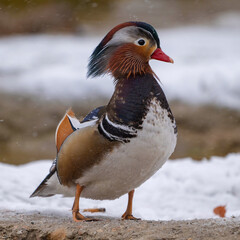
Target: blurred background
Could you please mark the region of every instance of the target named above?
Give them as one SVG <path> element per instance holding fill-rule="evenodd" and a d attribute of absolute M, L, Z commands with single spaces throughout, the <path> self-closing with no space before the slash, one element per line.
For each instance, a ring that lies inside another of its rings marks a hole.
<path fill-rule="evenodd" d="M 82 117 L 95 107 L 106 104 L 113 91 L 112 79 L 108 76 L 94 79 L 86 79 L 87 63 L 90 54 L 106 33 L 113 27 L 122 22 L 132 20 L 148 22 L 156 28 L 159 34 L 162 49 L 175 60 L 175 65 L 152 61 L 151 66 L 161 80 L 163 88 L 169 100 L 178 125 L 179 134 L 177 148 L 171 159 L 189 157 L 198 160 L 216 155 L 223 156 L 233 152 L 240 152 L 240 15 L 240 0 L 234 0 L 117 0 L 0 0 L 0 162 L 12 164 L 20 164 L 41 159 L 51 159 L 55 158 L 56 151 L 54 143 L 54 135 L 57 124 L 71 105 L 77 116 Z"/>

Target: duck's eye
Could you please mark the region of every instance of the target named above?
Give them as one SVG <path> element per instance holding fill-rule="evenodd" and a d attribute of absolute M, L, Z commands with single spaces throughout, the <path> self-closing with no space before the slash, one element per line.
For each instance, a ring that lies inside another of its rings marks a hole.
<path fill-rule="evenodd" d="M 141 46 L 145 45 L 145 40 L 143 39 L 139 39 L 138 41 L 137 39 L 137 44 Z"/>

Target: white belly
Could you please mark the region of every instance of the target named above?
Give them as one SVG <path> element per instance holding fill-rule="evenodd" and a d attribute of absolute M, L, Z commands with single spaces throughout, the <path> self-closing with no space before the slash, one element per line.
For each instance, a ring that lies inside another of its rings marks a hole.
<path fill-rule="evenodd" d="M 162 109 L 154 101 L 151 105 L 150 110 L 144 121 L 142 130 L 138 130 L 138 136 L 134 138 L 128 143 L 123 144 L 116 148 L 103 159 L 100 164 L 96 165 L 89 170 L 85 172 L 84 176 L 77 180 L 76 182 L 85 187 L 82 193 L 81 197 L 104 200 L 105 199 L 114 199 L 119 197 L 138 187 L 155 173 L 163 165 L 173 152 L 176 144 L 176 135 L 174 132 L 175 121 L 173 124 L 169 117 L 167 111 Z"/>

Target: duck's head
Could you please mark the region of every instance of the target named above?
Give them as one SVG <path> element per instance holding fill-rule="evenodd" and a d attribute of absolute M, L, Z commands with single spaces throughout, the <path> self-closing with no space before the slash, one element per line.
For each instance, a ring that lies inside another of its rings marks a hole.
<path fill-rule="evenodd" d="M 127 22 L 118 25 L 111 30 L 103 39 L 91 55 L 88 67 L 88 76 L 98 76 L 106 73 L 110 73 L 117 79 L 138 75 L 142 75 L 148 73 L 152 73 L 151 67 L 149 65 L 149 60 L 154 59 L 173 63 L 173 60 L 162 51 L 160 47 L 160 43 L 158 35 L 155 29 L 150 25 L 144 22 Z"/>

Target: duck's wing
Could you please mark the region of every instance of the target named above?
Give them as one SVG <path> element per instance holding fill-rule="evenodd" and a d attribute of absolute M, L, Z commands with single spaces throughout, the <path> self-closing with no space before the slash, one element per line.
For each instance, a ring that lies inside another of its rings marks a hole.
<path fill-rule="evenodd" d="M 85 132 L 84 128 L 90 129 L 88 128 L 94 126 L 101 116 L 105 110 L 105 105 L 97 108 L 92 111 L 84 118 L 82 122 L 78 120 L 72 110 L 68 110 L 58 125 L 56 130 L 55 137 L 55 141 L 57 150 L 57 154 L 59 152 L 63 144 L 67 138 L 73 134 L 77 130 L 81 132 L 80 129 Z M 48 197 L 57 194 L 63 194 L 67 196 L 72 194 L 68 189 L 62 189 L 64 188 L 59 182 L 56 171 L 57 171 L 57 159 L 55 159 L 50 169 L 49 173 L 32 194 L 30 197 L 40 196 L 44 197 Z"/>
<path fill-rule="evenodd" d="M 88 169 L 99 163 L 104 157 L 108 153 L 111 151 L 116 144 L 119 144 L 119 142 L 110 141 L 101 134 L 98 129 L 99 125 L 99 120 L 101 120 L 102 116 L 105 112 L 105 107 L 101 107 L 94 110 L 86 116 L 79 127 L 68 137 L 66 139 L 62 145 L 58 153 L 57 160 L 57 172 L 59 180 L 62 185 L 70 187 L 76 183 L 76 181 L 82 177 Z"/>
<path fill-rule="evenodd" d="M 58 153 L 63 143 L 68 136 L 73 133 L 76 129 L 80 127 L 80 123 L 78 119 L 75 116 L 74 112 L 70 109 L 66 112 L 66 113 L 62 119 L 59 123 L 56 129 L 55 136 L 55 142 L 57 150 L 57 154 Z"/>
<path fill-rule="evenodd" d="M 58 153 L 63 143 L 68 136 L 78 129 L 80 129 L 93 124 L 98 120 L 105 110 L 106 106 L 102 106 L 95 109 L 85 116 L 85 118 L 80 122 L 76 117 L 74 113 L 71 109 L 68 110 L 58 125 L 55 134 L 55 141 L 57 150 L 57 154 Z"/>
<path fill-rule="evenodd" d="M 81 123 L 82 123 L 98 119 L 100 119 L 100 118 L 106 111 L 106 106 L 101 106 L 95 109 L 85 116 L 85 117 Z"/>

